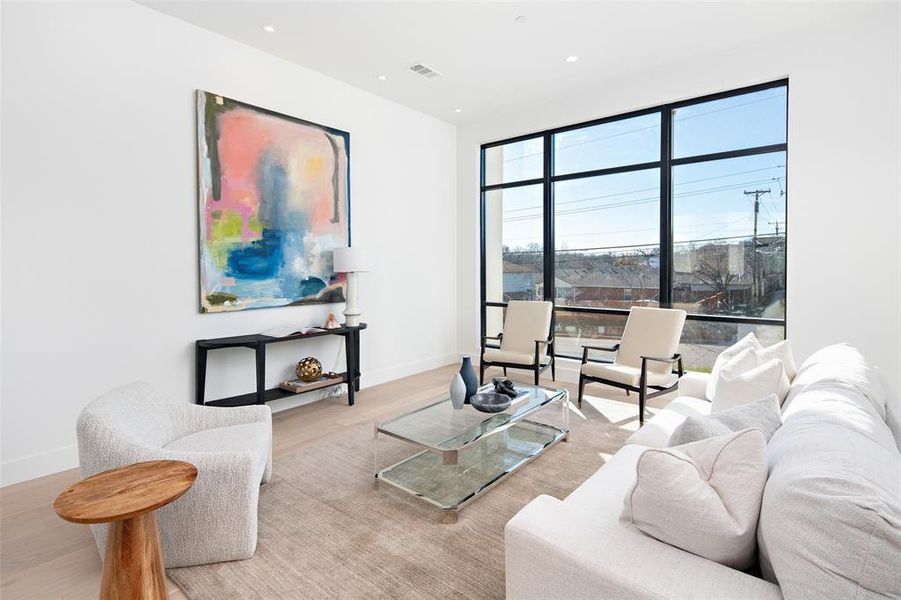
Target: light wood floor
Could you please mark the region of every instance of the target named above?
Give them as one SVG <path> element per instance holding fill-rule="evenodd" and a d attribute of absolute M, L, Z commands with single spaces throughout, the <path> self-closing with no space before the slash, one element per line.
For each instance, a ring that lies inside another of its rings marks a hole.
<path fill-rule="evenodd" d="M 101 561 L 88 527 L 63 521 L 53 512 L 52 503 L 58 493 L 79 479 L 78 469 L 74 469 L 0 489 L 0 596 L 3 600 L 64 598 L 69 599 L 96 598 L 99 591 Z M 275 414 L 273 418 L 274 460 L 294 453 L 321 438 L 360 424 L 373 422 L 440 398 L 446 391 L 456 367 L 447 366 L 363 390 L 359 393 L 355 407 L 348 407 L 344 397 L 332 398 Z M 635 400 L 635 395 L 627 398 L 617 390 L 593 385 L 587 393 L 627 402 Z M 167 581 L 170 598 L 186 598 L 175 585 Z M 520 378 L 511 369 L 510 378 L 528 381 L 526 373 Z M 575 399 L 575 386 L 563 384 Z M 665 400 L 655 399 L 650 406 L 663 405 Z M 485 377 L 500 375 L 489 371 Z M 549 379 L 542 384 L 552 385 Z"/>

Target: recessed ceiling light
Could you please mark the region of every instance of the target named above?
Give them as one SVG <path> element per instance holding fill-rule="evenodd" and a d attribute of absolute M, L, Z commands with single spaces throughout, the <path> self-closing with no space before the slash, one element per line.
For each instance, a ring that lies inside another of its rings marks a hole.
<path fill-rule="evenodd" d="M 463 109 L 461 108 L 456 108 L 454 109 L 456 113 L 461 113 Z"/>
<path fill-rule="evenodd" d="M 266 24 L 262 26 L 263 30 L 269 33 L 273 33 L 275 31 L 275 27 L 272 25 Z"/>
<path fill-rule="evenodd" d="M 522 23 L 526 22 L 527 18 L 525 15 L 520 15 L 516 17 L 515 16 L 514 22 L 517 23 Z"/>
<path fill-rule="evenodd" d="M 387 80 L 387 76 L 383 74 L 379 74 L 381 75 L 377 75 L 377 79 L 381 81 L 383 81 Z"/>
<path fill-rule="evenodd" d="M 571 56 L 566 57 L 565 61 L 568 63 L 573 63 L 578 61 L 580 57 L 573 55 L 569 55 Z"/>

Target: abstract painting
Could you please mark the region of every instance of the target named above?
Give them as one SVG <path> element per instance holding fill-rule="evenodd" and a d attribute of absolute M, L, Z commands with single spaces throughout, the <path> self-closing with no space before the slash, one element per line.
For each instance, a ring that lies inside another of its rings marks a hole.
<path fill-rule="evenodd" d="M 291 305 L 344 302 L 345 275 L 333 273 L 333 248 L 349 245 L 349 133 L 266 110 L 198 89 L 197 108 L 199 171 L 200 297 L 201 312 L 218 312 Z"/>

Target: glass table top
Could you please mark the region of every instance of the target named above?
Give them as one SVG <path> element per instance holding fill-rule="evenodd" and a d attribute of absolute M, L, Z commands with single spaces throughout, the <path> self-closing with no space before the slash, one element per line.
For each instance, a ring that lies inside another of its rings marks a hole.
<path fill-rule="evenodd" d="M 468 404 L 461 409 L 454 409 L 449 398 L 377 424 L 377 428 L 380 432 L 439 451 L 458 451 L 497 429 L 510 425 L 522 419 L 527 415 L 563 397 L 567 391 L 563 389 L 549 389 L 536 386 L 518 384 L 515 390 L 524 392 L 525 396 L 517 400 L 506 411 L 491 414 L 478 411 Z M 480 391 L 491 390 L 491 385 L 482 387 Z"/>
<path fill-rule="evenodd" d="M 461 452 L 455 464 L 445 464 L 440 454 L 426 450 L 381 471 L 377 477 L 382 480 L 417 496 L 445 510 L 458 508 L 486 490 L 506 475 L 513 472 L 562 438 L 566 433 L 562 429 L 522 419 L 496 435 L 484 437 Z"/>

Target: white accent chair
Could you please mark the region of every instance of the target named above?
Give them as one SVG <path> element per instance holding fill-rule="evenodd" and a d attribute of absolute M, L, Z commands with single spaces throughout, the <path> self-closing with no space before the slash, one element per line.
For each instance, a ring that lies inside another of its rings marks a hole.
<path fill-rule="evenodd" d="M 480 384 L 484 384 L 484 374 L 486 367 L 494 366 L 502 367 L 505 377 L 509 368 L 526 369 L 534 372 L 534 383 L 538 386 L 540 373 L 550 367 L 553 381 L 555 377 L 553 323 L 553 303 L 546 301 L 509 301 L 507 305 L 503 330 L 498 336 L 483 336 L 481 345 L 480 362 Z M 487 348 L 487 340 L 496 340 L 500 342 L 500 348 Z"/>
<path fill-rule="evenodd" d="M 159 510 L 157 514 L 162 550 L 167 568 L 251 558 L 256 550 L 259 485 L 270 480 L 272 439 L 271 410 L 266 406 L 219 408 L 200 406 L 166 398 L 146 383 L 133 383 L 113 390 L 90 403 L 79 416 L 77 427 L 80 467 L 85 478 L 123 465 L 152 460 L 181 460 L 197 466 L 198 474 L 195 484 L 183 497 Z M 91 525 L 101 556 L 106 542 L 106 525 Z"/>
<path fill-rule="evenodd" d="M 639 392 L 639 423 L 644 425 L 644 410 L 646 400 L 678 389 L 679 380 L 684 374 L 681 355 L 676 353 L 686 318 L 686 312 L 682 310 L 639 307 L 632 307 L 620 343 L 610 346 L 583 345 L 583 352 L 577 404 L 581 408 L 585 384 L 589 382 L 600 383 L 625 390 Z M 616 352 L 614 363 L 589 362 L 589 350 Z M 673 377 L 673 365 L 677 367 L 677 377 Z"/>

